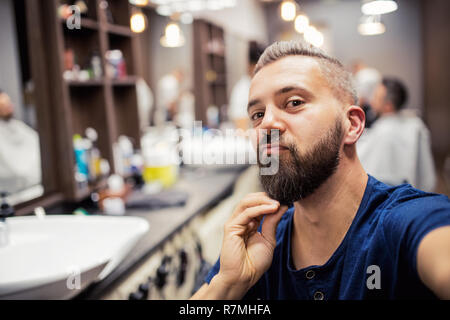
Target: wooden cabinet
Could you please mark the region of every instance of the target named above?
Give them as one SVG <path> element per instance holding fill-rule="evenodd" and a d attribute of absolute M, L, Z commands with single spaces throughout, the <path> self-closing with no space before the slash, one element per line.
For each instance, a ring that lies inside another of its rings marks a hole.
<path fill-rule="evenodd" d="M 214 106 L 219 109 L 219 116 L 223 115 L 228 102 L 227 95 L 226 70 L 225 48 L 224 39 L 224 30 L 220 27 L 204 20 L 194 20 L 194 64 L 195 68 L 194 73 L 196 104 L 196 119 L 201 121 L 207 125 L 207 111 L 209 107 Z M 219 121 L 227 120 L 220 116 Z"/>
<path fill-rule="evenodd" d="M 60 109 L 59 128 L 63 141 L 60 146 L 60 151 L 66 155 L 60 160 L 68 162 L 61 165 L 66 175 L 64 193 L 67 200 L 78 201 L 88 196 L 91 192 L 104 184 L 104 180 L 92 182 L 87 186 L 81 188 L 76 182 L 74 176 L 75 159 L 73 152 L 72 139 L 75 134 L 84 135 L 86 128 L 91 127 L 97 130 L 98 136 L 98 147 L 103 158 L 107 159 L 113 172 L 118 168 L 114 168 L 113 145 L 121 134 L 131 138 L 135 148 L 139 148 L 140 137 L 136 88 L 136 83 L 139 65 L 136 53 L 136 47 L 137 35 L 131 31 L 129 24 L 132 8 L 128 1 L 120 0 L 91 0 L 85 1 L 88 8 L 87 15 L 81 16 L 81 29 L 69 29 L 65 20 L 58 16 L 58 7 L 62 4 L 72 5 L 72 1 L 44 1 L 48 10 L 43 11 L 49 20 L 54 22 L 55 32 L 47 36 L 54 37 L 53 41 L 56 60 L 52 66 L 54 79 L 58 84 L 54 90 L 60 90 L 60 100 L 56 107 Z M 68 52 L 74 57 L 74 63 L 85 69 L 89 68 L 92 58 L 95 54 L 100 58 L 101 76 L 94 77 L 91 72 L 88 78 L 82 79 L 64 76 L 68 62 L 66 61 Z M 119 75 L 108 72 L 107 51 L 121 50 L 125 64 L 126 74 Z"/>

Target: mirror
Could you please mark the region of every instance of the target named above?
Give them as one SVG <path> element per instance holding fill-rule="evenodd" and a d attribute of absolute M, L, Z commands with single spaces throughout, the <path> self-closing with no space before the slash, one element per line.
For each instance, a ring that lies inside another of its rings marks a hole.
<path fill-rule="evenodd" d="M 0 4 L 0 37 L 2 45 L 0 47 L 0 173 L 0 192 L 6 192 L 9 196 L 9 202 L 13 205 L 33 199 L 43 194 L 40 146 L 34 98 L 34 87 L 29 64 L 29 50 L 27 40 L 26 28 L 24 28 L 25 14 L 24 1 L 2 0 Z"/>

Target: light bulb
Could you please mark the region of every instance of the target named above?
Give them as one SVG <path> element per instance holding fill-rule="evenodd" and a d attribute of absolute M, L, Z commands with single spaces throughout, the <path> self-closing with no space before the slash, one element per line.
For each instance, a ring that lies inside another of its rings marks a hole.
<path fill-rule="evenodd" d="M 160 42 L 164 47 L 178 47 L 183 45 L 184 43 L 184 38 L 180 28 L 176 23 L 172 22 L 167 25 L 165 29 L 165 33 L 163 37 L 161 37 Z"/>
<path fill-rule="evenodd" d="M 295 20 L 295 30 L 299 33 L 304 33 L 309 25 L 309 19 L 307 16 L 303 15 L 298 15 Z"/>
<path fill-rule="evenodd" d="M 381 19 L 379 15 L 374 15 L 376 16 L 363 16 L 360 20 L 360 22 L 358 26 L 358 32 L 362 35 L 376 35 L 383 34 L 386 30 L 385 26 L 381 21 Z"/>
<path fill-rule="evenodd" d="M 149 2 L 149 0 L 129 0 L 129 3 L 133 5 L 140 6 L 147 6 Z"/>
<path fill-rule="evenodd" d="M 371 23 L 365 23 L 358 25 L 358 32 L 362 35 L 375 35 L 382 34 L 384 33 L 386 29 L 383 23 L 379 22 L 373 22 Z"/>
<path fill-rule="evenodd" d="M 281 7 L 281 18 L 286 21 L 291 21 L 295 19 L 296 13 L 296 5 L 293 1 L 287 0 L 286 0 L 282 2 Z"/>
<path fill-rule="evenodd" d="M 362 12 L 366 15 L 376 15 L 389 13 L 397 10 L 398 6 L 396 2 L 397 1 L 389 0 L 365 0 L 361 7 Z"/>
<path fill-rule="evenodd" d="M 156 8 L 156 12 L 160 15 L 165 16 L 169 16 L 173 14 L 171 7 L 167 5 L 161 5 Z"/>
<path fill-rule="evenodd" d="M 322 46 L 324 42 L 324 38 L 322 33 L 319 31 L 313 26 L 309 26 L 304 33 L 304 39 L 309 43 L 317 47 L 321 47 Z"/>
<path fill-rule="evenodd" d="M 140 33 L 144 31 L 146 28 L 147 23 L 146 18 L 142 12 L 137 12 L 132 15 L 130 19 L 130 26 L 132 31 L 136 33 Z"/>

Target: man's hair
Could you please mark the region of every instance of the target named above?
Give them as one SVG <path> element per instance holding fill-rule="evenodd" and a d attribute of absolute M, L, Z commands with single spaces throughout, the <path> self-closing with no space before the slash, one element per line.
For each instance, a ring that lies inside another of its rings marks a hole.
<path fill-rule="evenodd" d="M 394 78 L 384 77 L 382 81 L 382 85 L 386 88 L 386 100 L 392 103 L 396 111 L 403 109 L 408 98 L 408 92 L 406 88 L 403 83 L 399 80 Z"/>
<path fill-rule="evenodd" d="M 0 94 L 2 94 L 4 92 L 0 87 Z"/>
<path fill-rule="evenodd" d="M 348 72 L 338 60 L 328 55 L 322 50 L 303 41 L 282 41 L 280 42 L 276 42 L 265 49 L 258 62 L 255 68 L 254 75 L 267 65 L 280 59 L 289 56 L 304 56 L 316 58 L 318 61 L 322 74 L 329 84 L 330 88 L 339 100 L 345 103 L 357 104 L 357 98 L 356 91 L 354 87 L 351 74 Z"/>

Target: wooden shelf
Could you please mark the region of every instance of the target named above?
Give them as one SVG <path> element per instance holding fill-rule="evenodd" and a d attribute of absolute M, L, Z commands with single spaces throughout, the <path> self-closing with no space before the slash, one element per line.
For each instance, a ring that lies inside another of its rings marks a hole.
<path fill-rule="evenodd" d="M 105 80 L 101 79 L 97 79 L 99 80 L 88 80 L 84 81 L 72 80 L 66 80 L 67 85 L 74 87 L 93 86 L 101 86 L 105 84 Z"/>
<path fill-rule="evenodd" d="M 129 26 L 107 24 L 106 27 L 107 32 L 111 34 L 128 37 L 131 37 L 133 34 Z"/>
<path fill-rule="evenodd" d="M 111 84 L 114 86 L 133 86 L 136 84 L 137 78 L 136 76 L 126 76 L 128 77 L 121 78 L 117 78 L 111 79 Z"/>
<path fill-rule="evenodd" d="M 96 21 L 92 19 L 88 18 L 83 18 L 82 16 L 81 21 L 81 23 L 80 24 L 82 29 L 84 28 L 94 30 L 98 30 L 99 28 L 99 23 Z M 63 26 L 66 26 L 66 19 L 61 18 L 61 23 L 65 25 Z M 66 27 L 65 29 L 72 31 L 81 30 L 79 29 L 72 29 L 72 30 Z"/>

